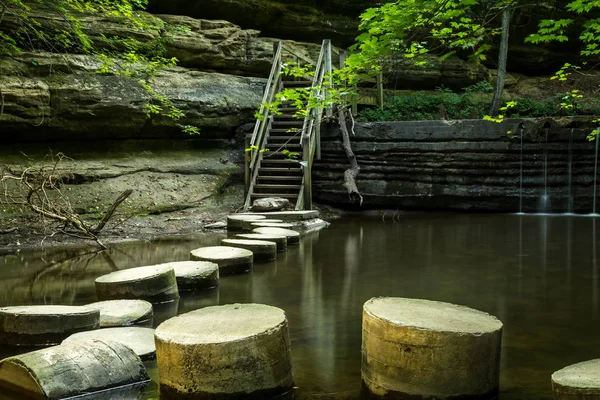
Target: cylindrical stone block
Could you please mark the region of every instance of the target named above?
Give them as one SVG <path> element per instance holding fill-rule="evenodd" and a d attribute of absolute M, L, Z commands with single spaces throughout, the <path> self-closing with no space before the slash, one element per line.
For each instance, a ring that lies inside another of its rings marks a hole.
<path fill-rule="evenodd" d="M 227 226 L 228 230 L 242 230 L 242 223 L 245 221 L 254 221 L 263 220 L 267 218 L 261 215 L 247 214 L 234 214 L 236 215 L 231 215 L 227 217 Z"/>
<path fill-rule="evenodd" d="M 83 395 L 88 395 L 95 392 L 149 381 L 149 377 L 143 363 L 133 350 L 119 343 L 101 340 L 83 342 L 60 345 L 7 358 L 0 362 L 0 393 L 4 393 L 5 388 L 22 395 L 14 398 L 25 398 L 57 400 Z"/>
<path fill-rule="evenodd" d="M 276 243 L 277 247 L 277 252 L 287 252 L 287 237 L 283 235 L 274 235 L 254 233 L 246 233 L 244 234 L 237 234 L 236 238 L 242 239 L 259 240 L 264 240 Z"/>
<path fill-rule="evenodd" d="M 0 344 L 32 346 L 57 344 L 73 333 L 99 328 L 100 310 L 79 306 L 57 306 L 43 305 L 41 306 L 17 306 L 0 308 Z"/>
<path fill-rule="evenodd" d="M 158 303 L 172 301 L 179 298 L 179 294 L 175 274 L 173 268 L 162 265 L 148 266 L 128 269 L 111 273 L 97 278 L 95 282 L 97 295 L 100 300 L 135 299 L 139 299 L 148 301 L 152 303 Z"/>
<path fill-rule="evenodd" d="M 220 243 L 224 246 L 228 246 L 246 249 L 252 251 L 255 262 L 262 262 L 275 260 L 277 253 L 277 246 L 275 242 L 260 240 L 238 239 L 223 239 Z"/>
<path fill-rule="evenodd" d="M 249 230 L 252 230 L 256 228 L 265 227 L 269 227 L 287 229 L 292 230 L 298 226 L 290 223 L 278 222 L 263 222 L 263 220 L 259 220 L 261 221 L 254 221 L 250 222 L 250 226 Z"/>
<path fill-rule="evenodd" d="M 257 304 L 234 304 L 204 308 L 177 316 L 163 323 L 156 329 L 155 336 L 161 392 L 161 397 L 183 399 L 187 398 L 228 399 L 263 399 L 284 393 L 292 389 L 293 383 L 287 321 L 283 310 L 269 306 Z"/>
<path fill-rule="evenodd" d="M 178 287 L 180 291 L 191 291 L 209 289 L 217 287 L 219 284 L 219 267 L 216 263 L 205 261 L 184 261 L 180 262 L 174 262 L 162 264 L 173 268 L 175 272 Z"/>
<path fill-rule="evenodd" d="M 280 235 L 286 236 L 288 245 L 298 244 L 300 240 L 300 233 L 296 231 L 290 229 L 286 229 L 277 227 L 258 227 L 252 230 L 253 233 L 267 234 Z"/>
<path fill-rule="evenodd" d="M 396 398 L 427 399 L 431 398 L 444 399 L 454 398 L 493 399 L 498 394 L 502 323 L 494 317 L 486 313 L 469 308 L 452 304 L 425 300 L 401 298 L 374 298 L 365 303 L 363 311 L 362 362 L 362 378 L 364 387 L 375 397 Z"/>
<path fill-rule="evenodd" d="M 212 246 L 195 249 L 190 252 L 190 259 L 196 261 L 206 261 L 218 264 L 219 268 L 219 274 L 224 275 L 249 272 L 253 266 L 253 255 L 252 251 L 236 247 L 222 246 Z"/>
<path fill-rule="evenodd" d="M 126 346 L 131 349 L 143 360 L 153 359 L 155 355 L 154 329 L 142 327 L 114 327 L 77 333 L 70 336 L 63 341 L 62 344 L 68 344 L 78 342 L 92 342 L 96 340 L 103 341 L 113 341 Z"/>
<path fill-rule="evenodd" d="M 553 395 L 554 400 L 600 400 L 600 359 L 591 360 L 579 363 L 568 366 L 554 373 L 551 378 Z"/>
<path fill-rule="evenodd" d="M 250 231 L 254 228 L 252 225 L 259 222 L 262 223 L 283 223 L 283 221 L 279 219 L 261 219 L 259 220 L 245 220 L 241 222 L 242 229 L 245 231 Z"/>
<path fill-rule="evenodd" d="M 107 301 L 97 302 L 89 304 L 86 307 L 100 310 L 100 327 L 104 328 L 109 327 L 114 327 L 134 325 L 152 325 L 153 313 L 153 309 L 152 304 L 144 300 L 109 300 Z"/>

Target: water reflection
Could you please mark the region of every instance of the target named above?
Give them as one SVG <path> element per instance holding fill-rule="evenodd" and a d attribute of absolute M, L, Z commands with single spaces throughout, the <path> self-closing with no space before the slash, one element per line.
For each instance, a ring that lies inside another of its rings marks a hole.
<path fill-rule="evenodd" d="M 505 324 L 502 354 L 501 399 L 550 399 L 550 374 L 567 365 L 600 356 L 600 320 L 598 309 L 597 219 L 573 216 L 495 215 L 459 215 L 427 214 L 400 218 L 391 223 L 378 219 L 352 218 L 334 222 L 329 229 L 307 235 L 298 246 L 292 246 L 274 262 L 257 264 L 250 274 L 224 277 L 218 289 L 204 292 L 184 293 L 174 309 L 174 304 L 155 324 L 168 316 L 211 305 L 241 302 L 264 303 L 284 308 L 289 320 L 297 399 L 358 399 L 360 391 L 361 316 L 363 303 L 373 296 L 402 296 L 444 301 L 470 306 L 498 316 Z M 190 250 L 200 245 L 217 245 L 222 237 L 209 237 L 125 245 L 99 255 L 83 255 L 63 264 L 56 258 L 52 264 L 23 256 L 19 259 L 1 258 L 0 301 L 3 305 L 28 303 L 81 304 L 94 300 L 93 279 L 99 274 L 140 265 L 187 259 Z M 144 391 L 144 399 L 158 399 L 156 363 L 148 363 L 154 382 Z"/>

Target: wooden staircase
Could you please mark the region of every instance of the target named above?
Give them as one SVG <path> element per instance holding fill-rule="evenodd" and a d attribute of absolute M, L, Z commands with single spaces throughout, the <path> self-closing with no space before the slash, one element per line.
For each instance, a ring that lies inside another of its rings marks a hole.
<path fill-rule="evenodd" d="M 276 94 L 287 88 L 305 87 L 310 88 L 322 88 L 314 91 L 314 95 L 324 95 L 322 87 L 325 74 L 331 71 L 331 43 L 327 40 L 323 42 L 318 62 L 309 62 L 315 67 L 314 80 L 285 80 L 281 73 L 283 62 L 283 54 L 285 50 L 281 42 L 276 43 L 274 61 L 263 99 L 263 103 L 259 112 L 261 116 L 257 120 L 253 134 L 246 139 L 246 149 L 252 149 L 246 157 L 245 198 L 244 208 L 249 209 L 255 199 L 270 197 L 288 198 L 297 210 L 312 210 L 311 168 L 314 158 L 320 154 L 320 126 L 323 109 L 315 109 L 304 119 L 298 119 L 295 115 L 297 108 L 285 103 L 280 107 L 278 116 L 271 112 L 264 104 L 271 103 L 276 99 Z M 310 60 L 303 58 L 305 62 Z"/>

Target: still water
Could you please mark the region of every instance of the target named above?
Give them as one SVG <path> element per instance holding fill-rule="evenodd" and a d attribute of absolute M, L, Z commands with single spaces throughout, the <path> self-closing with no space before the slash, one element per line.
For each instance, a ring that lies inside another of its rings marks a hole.
<path fill-rule="evenodd" d="M 155 325 L 173 315 L 206 306 L 238 302 L 264 303 L 285 309 L 289 321 L 297 399 L 359 399 L 360 382 L 361 309 L 364 302 L 373 296 L 402 296 L 444 301 L 468 306 L 496 315 L 504 324 L 500 399 L 551 399 L 550 374 L 564 366 L 600 356 L 600 289 L 597 239 L 600 217 L 464 214 L 420 214 L 391 221 L 378 218 L 348 218 L 336 221 L 327 229 L 305 236 L 299 246 L 292 246 L 273 263 L 256 264 L 251 274 L 224 277 L 216 290 L 183 295 L 179 302 L 163 305 L 156 309 Z M 80 255 L 67 251 L 12 255 L 0 258 L 0 305 L 41 304 L 84 304 L 95 301 L 94 278 L 115 270 L 164 262 L 188 260 L 189 250 L 202 246 L 217 245 L 224 234 L 151 242 L 122 244 L 105 252 Z M 154 381 L 143 392 L 141 399 L 158 399 L 156 364 L 151 362 L 147 364 Z M 3 355 L 9 354 L 10 349 L 3 349 Z"/>

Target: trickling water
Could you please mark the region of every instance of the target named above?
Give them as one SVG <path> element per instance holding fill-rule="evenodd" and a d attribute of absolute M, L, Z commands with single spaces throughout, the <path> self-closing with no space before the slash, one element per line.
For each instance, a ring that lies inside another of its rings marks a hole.
<path fill-rule="evenodd" d="M 572 182 L 572 170 L 573 148 L 572 150 L 573 144 L 573 137 L 574 129 L 571 129 L 569 141 L 568 172 L 568 201 L 567 212 L 571 214 L 573 211 L 573 203 Z"/>
<path fill-rule="evenodd" d="M 548 152 L 549 154 L 548 146 L 549 128 L 545 128 L 545 137 L 546 143 L 544 149 L 544 166 L 543 168 L 544 190 L 539 202 L 538 212 L 542 213 L 546 213 L 550 211 L 550 201 L 548 191 Z"/>
<path fill-rule="evenodd" d="M 520 124 L 520 137 L 521 141 L 520 154 L 520 190 L 519 209 L 519 213 L 523 213 L 523 144 L 524 128 L 524 124 Z"/>
<path fill-rule="evenodd" d="M 597 135 L 595 139 L 596 144 L 595 151 L 594 175 L 593 195 L 592 214 L 596 214 L 596 204 L 597 184 L 597 180 L 598 158 L 598 154 L 600 138 L 599 139 Z M 596 129 L 600 130 L 600 127 Z"/>

